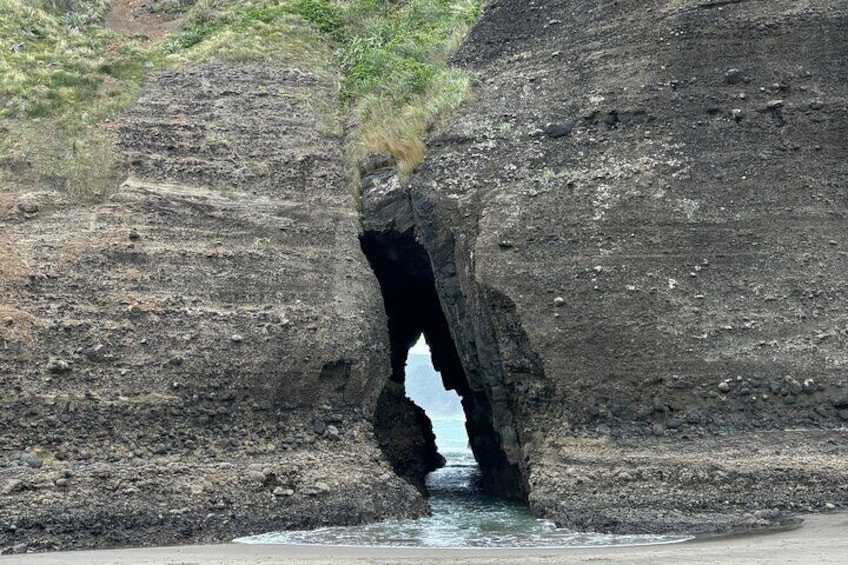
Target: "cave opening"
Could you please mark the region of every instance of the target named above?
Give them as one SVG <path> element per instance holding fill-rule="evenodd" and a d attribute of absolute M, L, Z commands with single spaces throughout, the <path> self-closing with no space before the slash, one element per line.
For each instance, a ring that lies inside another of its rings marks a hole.
<path fill-rule="evenodd" d="M 455 392 L 459 396 L 465 419 L 465 425 L 471 450 L 479 466 L 482 490 L 488 494 L 511 499 L 526 501 L 526 486 L 517 463 L 508 457 L 493 415 L 490 391 L 475 389 L 470 384 L 439 295 L 429 256 L 423 246 L 417 242 L 411 230 L 403 233 L 391 230 L 378 232 L 368 231 L 361 238 L 362 248 L 374 271 L 381 287 L 387 317 L 391 352 L 391 374 L 378 399 L 374 415 L 375 436 L 395 471 L 426 493 L 424 478 L 445 463 L 437 448 L 432 423 L 425 411 L 408 397 L 406 387 L 406 366 L 411 348 L 422 338 L 429 348 L 432 366 L 439 373 L 444 390 Z"/>

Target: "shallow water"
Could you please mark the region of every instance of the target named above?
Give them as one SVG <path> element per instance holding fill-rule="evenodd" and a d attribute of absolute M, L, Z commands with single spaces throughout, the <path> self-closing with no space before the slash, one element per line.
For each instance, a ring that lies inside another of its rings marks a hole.
<path fill-rule="evenodd" d="M 416 520 L 402 520 L 347 527 L 329 527 L 306 531 L 275 532 L 237 539 L 236 543 L 255 543 L 395 547 L 461 548 L 491 548 L 524 547 L 528 548 L 575 547 L 610 545 L 629 545 L 676 542 L 684 539 L 665 536 L 639 535 L 609 535 L 574 532 L 557 528 L 551 521 L 536 519 L 524 505 L 485 496 L 476 487 L 479 469 L 468 447 L 463 420 L 433 420 L 439 450 L 447 460 L 447 466 L 430 474 L 426 480 L 431 499 L 432 516 Z"/>

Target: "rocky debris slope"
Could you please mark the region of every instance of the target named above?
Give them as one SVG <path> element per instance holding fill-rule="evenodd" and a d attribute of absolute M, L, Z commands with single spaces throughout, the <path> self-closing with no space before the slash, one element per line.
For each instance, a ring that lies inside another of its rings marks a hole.
<path fill-rule="evenodd" d="M 560 526 L 584 530 L 624 533 L 638 532 L 708 534 L 759 530 L 799 522 L 794 514 L 844 510 L 848 496 L 848 432 L 828 430 L 780 430 L 683 439 L 674 437 L 614 440 L 608 436 L 582 435 L 552 438 L 531 468 L 531 503 L 538 513 L 553 517 Z"/>
<path fill-rule="evenodd" d="M 245 431 L 243 443 L 231 437 L 217 442 L 193 435 L 203 446 L 193 447 L 190 438 L 183 445 L 159 444 L 121 456 L 119 442 L 91 441 L 94 452 L 75 453 L 61 460 L 46 456 L 42 449 L 12 454 L 4 460 L 0 492 L 3 502 L 3 551 L 16 553 L 47 550 L 226 542 L 240 536 L 279 530 L 350 524 L 428 512 L 418 490 L 395 475 L 364 425 L 346 422 L 327 426 L 328 432 L 318 435 L 310 431 L 297 431 L 289 438 L 282 436 L 279 444 L 257 444 L 251 433 Z"/>
<path fill-rule="evenodd" d="M 359 222 L 347 184 L 339 125 L 334 123 L 335 78 L 280 64 L 216 63 L 163 73 L 145 86 L 136 105 L 120 120 L 120 139 L 132 171 L 129 179 L 105 203 L 79 206 L 53 193 L 4 193 L 0 215 L 0 367 L 4 387 L 0 420 L 0 549 L 104 546 L 229 539 L 236 535 L 281 527 L 344 523 L 426 513 L 422 495 L 391 472 L 378 448 L 368 421 L 390 372 L 385 318 L 379 287 L 358 245 Z"/>
<path fill-rule="evenodd" d="M 503 451 L 530 484 L 529 500 L 536 510 L 576 526 L 648 531 L 663 524 L 648 512 L 620 520 L 619 501 L 631 501 L 637 488 L 659 513 L 698 508 L 719 514 L 726 505 L 699 483 L 680 483 L 687 502 L 660 494 L 664 474 L 647 473 L 645 483 L 611 479 L 572 488 L 562 475 L 539 471 L 554 460 L 568 466 L 570 450 L 551 447 L 567 437 L 605 437 L 626 454 L 631 441 L 647 453 L 658 439 L 672 446 L 692 441 L 694 457 L 723 458 L 712 438 L 729 434 L 752 452 L 784 440 L 763 441 L 758 434 L 791 428 L 840 431 L 848 420 L 846 283 L 846 199 L 848 195 L 847 96 L 848 10 L 844 2 L 665 1 L 625 2 L 502 0 L 490 3 L 456 60 L 480 75 L 476 98 L 429 146 L 428 159 L 405 189 L 415 215 L 413 230 L 430 255 L 441 299 L 472 390 L 491 400 Z M 742 482 L 720 479 L 734 512 L 773 508 L 846 506 L 845 467 L 790 454 L 760 459 L 758 471 Z M 769 496 L 744 497 L 752 484 Z M 705 463 L 681 460 L 674 465 L 697 468 Z M 801 497 L 797 488 L 825 484 Z M 744 454 L 717 464 L 743 464 Z M 788 462 L 795 467 L 792 477 L 781 471 Z"/>

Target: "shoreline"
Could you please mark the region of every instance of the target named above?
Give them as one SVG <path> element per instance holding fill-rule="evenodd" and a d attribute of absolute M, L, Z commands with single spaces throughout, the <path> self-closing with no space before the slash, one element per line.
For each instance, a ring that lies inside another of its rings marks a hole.
<path fill-rule="evenodd" d="M 550 548 L 488 549 L 474 548 L 452 549 L 406 548 L 230 544 L 43 553 L 0 556 L 0 564 L 41 565 L 172 565 L 176 563 L 196 565 L 222 565 L 232 563 L 247 565 L 268 565 L 281 562 L 326 565 L 338 563 L 375 564 L 388 560 L 413 564 L 440 563 L 449 559 L 457 565 L 484 565 L 507 562 L 520 558 L 523 563 L 553 563 L 599 561 L 634 565 L 694 563 L 729 565 L 736 563 L 786 563 L 791 562 L 842 563 L 848 547 L 848 512 L 805 516 L 802 525 L 783 527 L 775 531 L 700 537 L 685 542 L 632 546 L 554 549 Z"/>

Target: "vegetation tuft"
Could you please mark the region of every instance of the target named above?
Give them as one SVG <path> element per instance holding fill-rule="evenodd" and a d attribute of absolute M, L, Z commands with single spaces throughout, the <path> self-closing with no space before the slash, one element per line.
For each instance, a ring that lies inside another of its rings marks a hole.
<path fill-rule="evenodd" d="M 409 173 L 424 157 L 423 139 L 429 128 L 467 96 L 470 78 L 466 72 L 450 68 L 446 63 L 476 19 L 481 0 L 158 0 L 152 10 L 182 18 L 181 30 L 151 46 L 110 33 L 102 26 L 107 0 L 0 0 L 0 165 L 0 170 L 29 171 L 42 180 L 82 198 L 103 196 L 115 174 L 116 162 L 102 128 L 103 120 L 133 98 L 141 78 L 150 71 L 218 58 L 250 61 L 270 56 L 310 67 L 314 72 L 338 78 L 340 100 L 353 109 L 350 152 L 353 161 L 373 152 L 389 153 L 398 162 L 402 176 Z"/>

